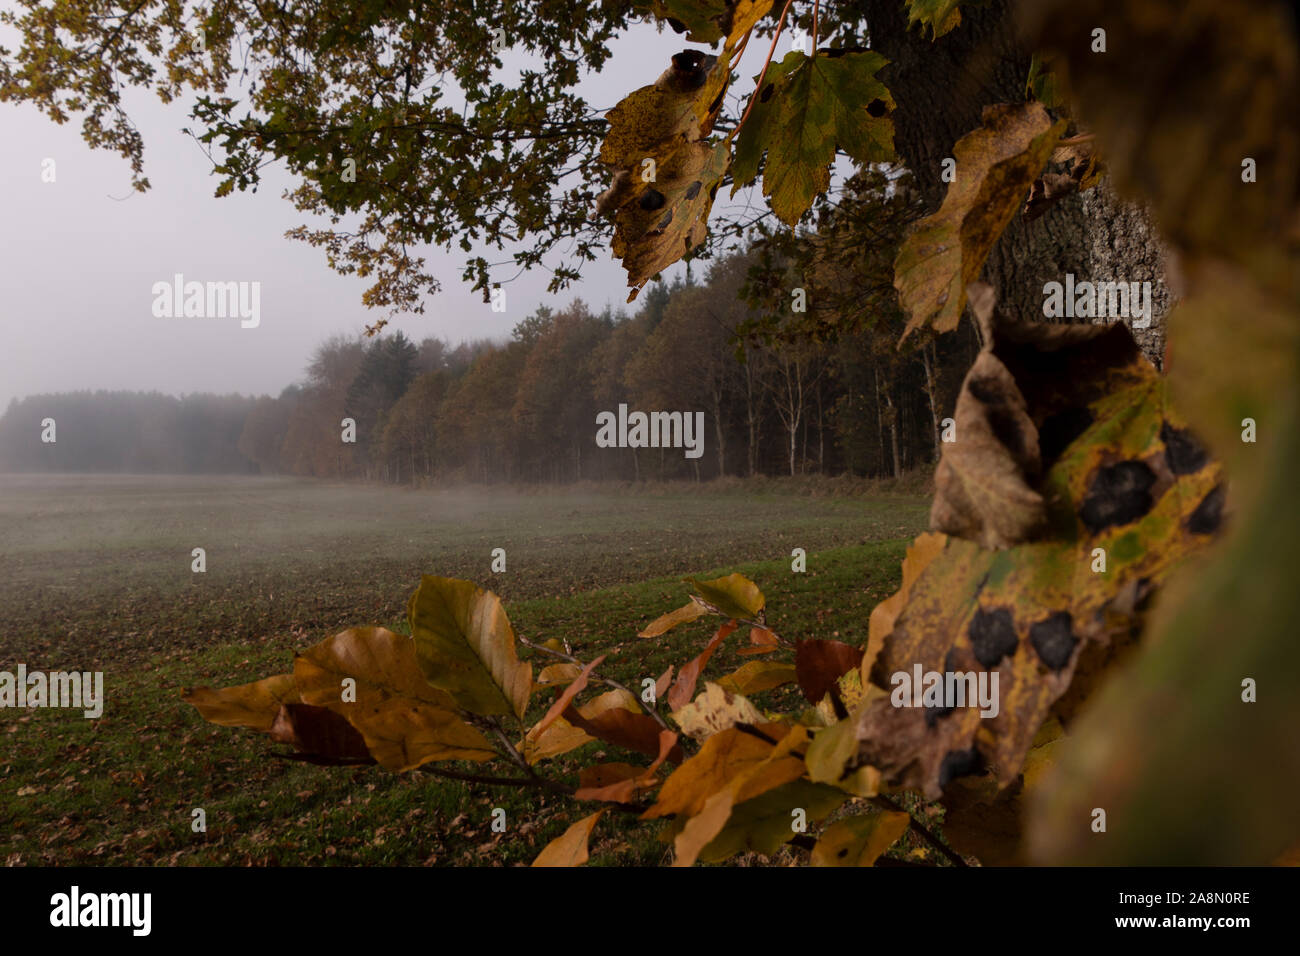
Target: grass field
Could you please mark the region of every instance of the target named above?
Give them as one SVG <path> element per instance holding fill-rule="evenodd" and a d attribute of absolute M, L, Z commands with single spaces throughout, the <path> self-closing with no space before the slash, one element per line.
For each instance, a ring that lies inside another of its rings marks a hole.
<path fill-rule="evenodd" d="M 635 684 L 689 658 L 710 634 L 702 621 L 660 640 L 636 639 L 637 628 L 684 600 L 683 574 L 748 573 L 767 593 L 770 624 L 787 638 L 819 636 L 863 644 L 869 610 L 896 587 L 905 543 L 926 525 L 924 495 L 878 488 L 851 496 L 824 493 L 830 487 L 767 482 L 699 488 L 417 491 L 268 479 L 0 476 L 0 670 L 103 670 L 107 702 L 98 721 L 67 710 L 0 711 L 0 859 L 10 864 L 381 864 L 508 865 L 526 862 L 580 814 L 556 798 L 366 768 L 324 769 L 275 759 L 278 747 L 256 734 L 208 725 L 178 697 L 182 686 L 234 684 L 290 669 L 292 652 L 348 625 L 383 624 L 402 630 L 405 602 L 423 572 L 469 578 L 500 594 L 517 629 L 530 638 L 564 637 L 584 660 L 608 652 L 607 675 Z M 606 818 L 593 840 L 592 864 L 658 863 L 666 851 L 649 830 Z M 610 760 L 629 757 L 591 743 L 558 766 L 574 768 L 604 748 Z M 709 674 L 723 674 L 745 660 L 726 648 L 710 662 Z M 792 574 L 789 555 L 796 546 L 808 551 L 808 573 Z M 505 808 L 509 827 L 497 835 L 489 827 L 492 807 Z M 507 573 L 490 573 L 491 550 L 506 549 Z M 207 572 L 190 571 L 195 547 L 206 549 Z M 191 811 L 206 812 L 207 833 L 191 832 Z"/>

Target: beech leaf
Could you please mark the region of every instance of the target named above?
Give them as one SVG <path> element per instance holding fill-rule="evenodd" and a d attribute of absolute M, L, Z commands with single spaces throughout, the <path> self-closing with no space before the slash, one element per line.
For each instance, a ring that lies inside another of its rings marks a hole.
<path fill-rule="evenodd" d="M 588 848 L 590 836 L 596 824 L 605 811 L 602 809 L 572 824 L 562 835 L 549 843 L 532 863 L 532 867 L 571 867 L 581 865 L 588 861 Z"/>
<path fill-rule="evenodd" d="M 419 666 L 430 683 L 446 692 L 465 710 L 482 715 L 512 714 L 522 719 L 532 687 L 532 666 L 518 661 L 514 632 L 498 597 L 467 581 L 426 575 L 408 603 L 408 616 Z"/>

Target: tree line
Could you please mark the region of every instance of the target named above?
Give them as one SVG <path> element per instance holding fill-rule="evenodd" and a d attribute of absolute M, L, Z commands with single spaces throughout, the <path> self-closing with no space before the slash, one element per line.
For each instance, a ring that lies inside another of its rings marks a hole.
<path fill-rule="evenodd" d="M 594 311 L 579 299 L 558 311 L 544 305 L 517 324 L 508 340 L 450 344 L 436 337 L 413 343 L 402 331 L 365 338 L 334 337 L 317 346 L 301 380 L 274 397 L 193 395 L 178 399 L 157 394 L 85 392 L 15 401 L 0 421 L 0 465 L 12 470 L 243 472 L 389 481 L 566 482 L 583 480 L 708 479 L 720 476 L 826 474 L 895 476 L 933 461 L 962 376 L 979 346 L 972 327 L 942 339 L 918 337 L 898 348 L 902 319 L 890 281 L 891 253 L 916 198 L 908 180 L 875 172 L 856 176 L 813 230 L 762 234 L 745 249 L 714 258 L 701 276 L 651 284 L 635 312 Z M 704 455 L 692 460 L 673 448 L 597 448 L 597 415 L 621 406 L 643 411 L 705 413 Z M 39 421 L 58 419 L 58 443 L 41 443 Z"/>

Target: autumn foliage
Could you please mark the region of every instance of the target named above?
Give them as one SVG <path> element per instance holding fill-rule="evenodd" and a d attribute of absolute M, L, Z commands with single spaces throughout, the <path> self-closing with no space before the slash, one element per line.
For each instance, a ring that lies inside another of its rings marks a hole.
<path fill-rule="evenodd" d="M 313 763 L 364 763 L 568 794 L 578 803 L 573 825 L 539 855 L 538 864 L 580 864 L 604 814 L 627 813 L 664 828 L 678 866 L 796 845 L 817 865 L 872 865 L 909 828 L 929 837 L 924 822 L 908 812 L 918 796 L 944 804 L 947 861 L 1083 860 L 1186 859 L 1199 795 L 1216 808 L 1231 806 L 1223 774 L 1206 775 L 1197 736 L 1213 728 L 1224 761 L 1253 782 L 1256 820 L 1212 846 L 1214 861 L 1267 861 L 1297 837 L 1289 785 L 1300 769 L 1280 730 L 1295 713 L 1283 687 L 1271 702 L 1245 709 L 1233 699 L 1241 676 L 1297 675 L 1296 643 L 1284 634 L 1296 591 L 1278 576 L 1295 555 L 1296 497 L 1284 477 L 1297 463 L 1296 359 L 1297 123 L 1293 103 L 1297 46 L 1278 6 L 1156 0 L 1123 27 L 1162 52 L 1157 59 L 1127 49 L 1102 62 L 1085 52 L 1099 4 L 1040 3 L 1025 28 L 1055 58 L 1036 61 L 1022 102 L 993 105 L 954 149 L 958 172 L 941 207 L 916 224 L 896 259 L 894 280 L 910 334 L 952 330 L 969 306 L 984 342 L 954 410 L 956 440 L 942 449 L 931 526 L 908 550 L 899 591 L 873 611 L 865 648 L 819 639 L 790 642 L 770 628 L 760 587 L 739 575 L 693 582 L 690 601 L 641 630 L 642 640 L 673 640 L 673 628 L 707 616 L 719 623 L 710 642 L 637 690 L 611 682 L 555 639 L 539 644 L 516 636 L 498 599 L 468 582 L 426 576 L 408 605 L 409 638 L 376 627 L 344 631 L 299 655 L 291 672 L 246 686 L 187 693 L 207 720 L 261 730 Z M 718 187 L 758 181 L 780 219 L 796 224 L 826 184 L 826 166 L 839 151 L 864 164 L 892 159 L 894 99 L 876 76 L 884 61 L 869 50 L 813 50 L 766 62 L 738 124 L 715 130 L 736 57 L 774 9 L 770 0 L 653 0 L 650 11 L 714 53 L 683 52 L 656 82 L 636 90 L 612 111 L 600 157 L 612 181 L 599 206 L 614 221 L 613 244 L 633 290 L 701 244 Z M 1051 326 L 999 310 L 997 291 L 976 281 L 1004 229 L 1096 184 L 1103 172 L 1150 200 L 1187 260 L 1190 294 L 1171 316 L 1171 379 L 1158 375 L 1122 324 Z M 922 670 L 999 673 L 1002 708 L 987 720 L 972 708 L 910 708 L 890 701 L 893 674 Z M 640 758 L 585 768 L 577 781 L 549 776 L 546 762 L 597 738 Z M 961 25 L 963 3 L 910 0 L 907 15 L 937 41 Z M 1087 843 L 1086 809 L 1099 805 L 1127 821 L 1127 841 Z M 1204 112 L 1236 116 L 1239 105 L 1202 75 L 1216 75 L 1252 112 L 1219 141 L 1204 140 Z M 787 714 L 764 711 L 749 695 L 797 684 L 807 706 Z M 1267 178 L 1235 200 L 1242 155 L 1270 158 Z M 731 674 L 710 674 L 710 658 L 728 640 L 753 658 Z M 1230 550 L 1201 557 L 1234 507 L 1240 528 Z M 1271 441 L 1246 446 L 1235 435 L 1244 421 L 1270 421 Z M 1170 107 L 1147 99 L 1181 87 L 1202 92 Z M 1230 650 L 1221 644 L 1235 608 L 1246 612 Z M 551 703 L 531 727 L 521 720 L 537 694 Z M 1235 301 L 1248 303 L 1251 320 L 1233 326 Z M 1232 502 L 1221 458 L 1239 471 Z M 1174 583 L 1151 625 L 1152 597 Z M 1197 374 L 1221 389 L 1211 402 Z"/>

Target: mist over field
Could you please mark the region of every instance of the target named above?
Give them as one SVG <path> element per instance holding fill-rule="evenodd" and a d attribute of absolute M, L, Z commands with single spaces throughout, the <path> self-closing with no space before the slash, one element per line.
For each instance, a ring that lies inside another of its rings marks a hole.
<path fill-rule="evenodd" d="M 528 491 L 468 487 L 416 490 L 279 477 L 0 476 L 0 631 L 8 641 L 69 662 L 104 663 L 123 653 L 138 660 L 165 648 L 315 634 L 355 624 L 391 624 L 403 616 L 406 598 L 424 573 L 470 578 L 510 599 L 560 596 L 650 578 L 681 575 L 730 562 L 787 558 L 795 546 L 811 551 L 909 535 L 924 524 L 925 504 L 914 494 L 879 494 L 870 498 L 804 497 L 774 481 L 766 492 L 744 486 L 698 491 L 686 483 L 638 494 L 592 487 Z M 495 548 L 505 548 L 507 572 L 494 575 L 489 566 Z M 192 572 L 192 549 L 205 549 L 206 571 Z"/>

